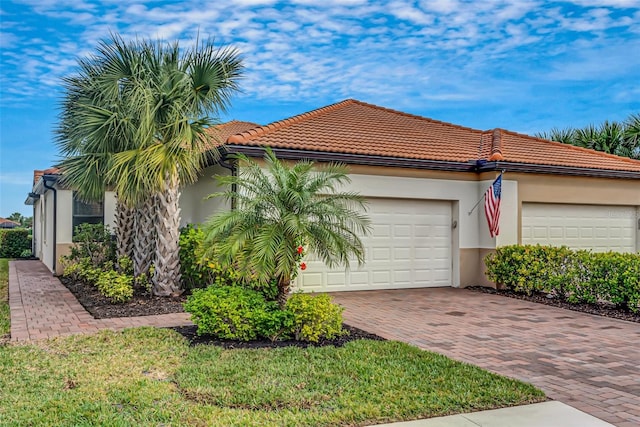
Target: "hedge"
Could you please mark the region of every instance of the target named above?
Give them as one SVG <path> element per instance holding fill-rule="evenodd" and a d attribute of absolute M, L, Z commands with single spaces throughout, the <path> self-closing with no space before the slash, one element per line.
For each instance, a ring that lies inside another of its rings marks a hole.
<path fill-rule="evenodd" d="M 31 252 L 31 242 L 30 231 L 26 229 L 7 229 L 3 230 L 0 230 L 0 258 L 18 258 L 23 256 L 26 251 Z"/>
<path fill-rule="evenodd" d="M 559 247 L 535 245 L 511 245 L 498 248 L 495 253 L 488 255 L 485 259 L 488 278 L 497 284 L 518 292 L 529 294 L 540 292 L 550 294 L 573 303 L 583 302 L 592 303 L 611 303 L 618 307 L 636 312 L 640 310 L 640 254 L 611 252 L 599 253 L 583 250 L 575 251 L 563 246 Z"/>

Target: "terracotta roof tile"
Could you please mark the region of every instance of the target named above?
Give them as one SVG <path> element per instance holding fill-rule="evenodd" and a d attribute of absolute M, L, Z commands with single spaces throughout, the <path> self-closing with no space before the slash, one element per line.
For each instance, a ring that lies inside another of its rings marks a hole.
<path fill-rule="evenodd" d="M 258 127 L 260 126 L 256 123 L 234 120 L 210 127 L 205 131 L 211 139 L 210 144 L 209 144 L 211 148 L 220 146 L 225 143 L 230 136 Z"/>
<path fill-rule="evenodd" d="M 507 162 L 517 162 L 535 164 L 609 170 L 630 171 L 640 172 L 640 161 L 561 143 L 541 139 L 508 131 L 502 131 L 502 154 Z"/>
<path fill-rule="evenodd" d="M 43 175 L 52 175 L 59 174 L 61 169 L 53 167 L 48 169 L 42 170 L 34 170 L 34 175 L 33 184 L 34 186 Z"/>
<path fill-rule="evenodd" d="M 255 146 L 365 155 L 384 156 L 401 158 L 466 162 L 481 159 L 493 161 L 524 163 L 622 171 L 640 171 L 640 161 L 633 160 L 532 137 L 500 129 L 482 131 L 388 109 L 351 99 L 343 101 L 264 126 L 259 126 L 239 132 L 228 137 L 227 144 Z"/>
<path fill-rule="evenodd" d="M 20 223 L 8 219 L 2 218 L 0 218 L 0 224 L 10 224 L 16 226 L 20 226 Z"/>

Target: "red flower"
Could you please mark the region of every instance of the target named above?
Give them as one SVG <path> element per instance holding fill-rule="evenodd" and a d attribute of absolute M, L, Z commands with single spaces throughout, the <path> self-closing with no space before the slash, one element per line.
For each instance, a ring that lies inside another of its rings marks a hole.
<path fill-rule="evenodd" d="M 302 246 L 298 246 L 297 251 L 298 254 L 302 254 L 304 249 Z"/>
<path fill-rule="evenodd" d="M 300 269 L 302 270 L 306 270 L 307 266 L 306 267 L 306 262 L 305 264 L 304 262 L 300 264 Z"/>

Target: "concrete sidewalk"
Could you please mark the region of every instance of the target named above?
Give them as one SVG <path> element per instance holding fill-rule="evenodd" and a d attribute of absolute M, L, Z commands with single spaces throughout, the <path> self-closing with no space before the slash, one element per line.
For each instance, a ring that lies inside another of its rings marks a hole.
<path fill-rule="evenodd" d="M 420 420 L 378 425 L 393 427 L 608 427 L 613 425 L 580 411 L 572 407 L 556 401 L 550 401 L 536 404 L 463 414 Z"/>

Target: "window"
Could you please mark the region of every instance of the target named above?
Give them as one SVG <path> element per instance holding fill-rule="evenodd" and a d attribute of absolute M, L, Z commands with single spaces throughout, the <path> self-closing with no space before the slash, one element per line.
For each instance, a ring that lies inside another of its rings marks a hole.
<path fill-rule="evenodd" d="M 102 202 L 93 202 L 87 203 L 77 198 L 74 192 L 73 199 L 73 231 L 74 235 L 77 226 L 84 223 L 94 224 L 103 223 L 104 221 L 104 207 Z"/>

